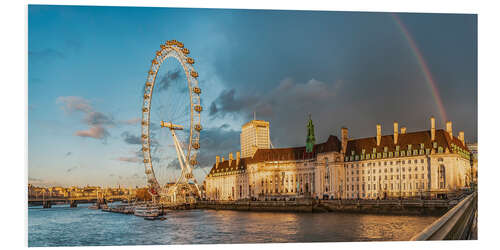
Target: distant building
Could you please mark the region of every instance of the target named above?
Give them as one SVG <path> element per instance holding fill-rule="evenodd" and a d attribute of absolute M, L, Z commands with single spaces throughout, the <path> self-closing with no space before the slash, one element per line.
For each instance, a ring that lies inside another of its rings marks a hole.
<path fill-rule="evenodd" d="M 311 151 L 310 147 L 280 148 L 259 148 L 249 155 L 243 156 L 244 148 L 242 144 L 242 157 L 233 158 L 230 152 L 228 161 L 217 156 L 216 161 L 206 179 L 206 197 L 211 200 L 233 200 L 249 198 L 287 197 L 308 197 L 352 199 L 357 198 L 363 199 L 424 197 L 439 197 L 456 190 L 469 186 L 468 174 L 471 168 L 470 153 L 465 144 L 464 132 L 459 132 L 458 138 L 453 136 L 451 122 L 446 122 L 446 130 L 435 128 L 435 119 L 431 118 L 430 130 L 408 133 L 405 128 L 398 129 L 398 123 L 394 122 L 394 133 L 389 135 L 381 135 L 381 125 L 376 125 L 376 136 L 362 139 L 349 139 L 347 128 L 341 128 L 341 139 L 331 135 L 324 143 L 314 144 Z M 306 143 L 313 141 L 312 120 L 309 119 Z"/>
<path fill-rule="evenodd" d="M 477 183 L 477 179 L 478 163 L 478 142 L 474 143 L 467 144 L 467 146 L 471 153 L 472 175 L 472 177 L 473 181 Z"/>
<path fill-rule="evenodd" d="M 254 154 L 257 149 L 269 149 L 271 145 L 270 141 L 269 128 L 269 122 L 260 120 L 252 120 L 242 126 L 242 130 L 240 135 L 241 155 L 243 157 L 250 157 Z"/>

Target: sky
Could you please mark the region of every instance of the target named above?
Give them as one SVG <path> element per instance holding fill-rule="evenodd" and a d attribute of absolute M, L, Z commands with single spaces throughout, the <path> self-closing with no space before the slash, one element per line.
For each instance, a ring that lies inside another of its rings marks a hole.
<path fill-rule="evenodd" d="M 175 39 L 183 42 L 195 60 L 194 68 L 199 72 L 199 85 L 202 90 L 201 101 L 203 105 L 200 162 L 194 174 L 201 183 L 217 155 L 225 156 L 240 149 L 239 136 L 241 125 L 252 119 L 255 111 L 257 119 L 269 120 L 271 140 L 274 147 L 305 146 L 307 118 L 311 115 L 316 131 L 316 142 L 322 143 L 331 135 L 339 135 L 341 126 L 349 128 L 349 138 L 375 137 L 377 123 L 381 123 L 383 135 L 391 133 L 394 120 L 409 131 L 429 130 L 431 116 L 436 117 L 437 127 L 444 128 L 445 121 L 452 120 L 454 134 L 464 130 L 467 142 L 477 142 L 477 15 L 463 14 L 437 14 L 300 11 L 120 7 L 58 6 L 28 5 L 28 182 L 37 185 L 59 185 L 144 186 L 146 182 L 140 150 L 140 123 L 143 89 L 154 52 L 168 40 Z M 169 100 L 169 96 L 182 95 L 168 86 L 185 86 L 186 79 L 176 61 L 167 61 L 160 69 L 158 100 Z M 172 151 L 165 150 L 164 172 L 174 175 L 179 171 Z M 165 141 L 165 148 L 169 148 L 168 133 L 156 130 L 160 141 Z"/>

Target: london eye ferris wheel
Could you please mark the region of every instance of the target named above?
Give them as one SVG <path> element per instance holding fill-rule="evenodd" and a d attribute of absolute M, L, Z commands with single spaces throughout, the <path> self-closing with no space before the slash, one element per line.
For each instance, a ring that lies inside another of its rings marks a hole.
<path fill-rule="evenodd" d="M 198 164 L 197 155 L 200 148 L 201 115 L 202 109 L 200 97 L 201 90 L 198 84 L 198 75 L 193 66 L 195 62 L 193 58 L 189 57 L 190 52 L 183 43 L 175 40 L 170 40 L 160 46 L 160 50 L 156 51 L 149 70 L 144 88 L 142 111 L 142 149 L 147 180 L 149 187 L 149 191 L 156 200 L 162 202 L 185 202 L 189 197 L 202 196 L 193 173 L 193 169 Z M 160 66 L 167 69 L 177 69 L 177 71 L 166 71 L 164 76 L 160 77 Z M 170 58 L 175 60 L 166 60 Z"/>

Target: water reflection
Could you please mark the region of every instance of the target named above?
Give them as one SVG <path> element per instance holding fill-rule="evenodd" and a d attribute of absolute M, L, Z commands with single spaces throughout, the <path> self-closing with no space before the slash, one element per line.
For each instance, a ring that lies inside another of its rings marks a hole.
<path fill-rule="evenodd" d="M 285 213 L 201 210 L 179 211 L 172 212 L 167 215 L 168 219 L 164 221 L 146 221 L 141 218 L 129 215 L 117 214 L 87 209 L 86 207 L 70 208 L 55 207 L 51 209 L 30 208 L 28 214 L 28 236 L 29 246 L 139 245 L 156 244 L 181 244 L 244 243 L 291 242 L 323 242 L 354 241 L 407 240 L 434 221 L 437 217 L 371 215 L 357 214 L 327 213 Z"/>

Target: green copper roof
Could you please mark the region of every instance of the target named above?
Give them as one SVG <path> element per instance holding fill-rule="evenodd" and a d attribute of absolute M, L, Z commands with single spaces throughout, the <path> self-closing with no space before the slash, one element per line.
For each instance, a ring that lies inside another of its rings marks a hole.
<path fill-rule="evenodd" d="M 309 153 L 313 152 L 313 148 L 315 143 L 314 126 L 311 117 L 311 115 L 309 115 L 309 119 L 307 127 L 307 131 L 306 148 L 306 152 Z"/>

